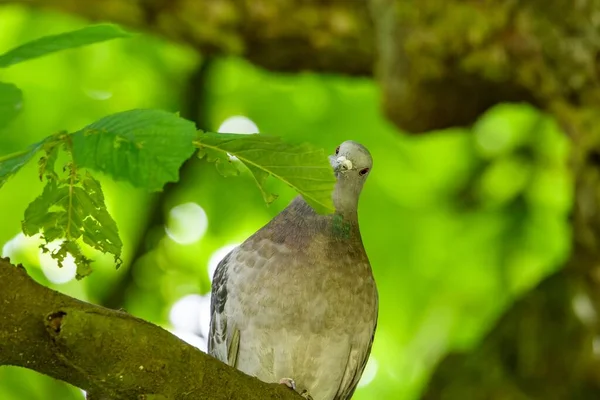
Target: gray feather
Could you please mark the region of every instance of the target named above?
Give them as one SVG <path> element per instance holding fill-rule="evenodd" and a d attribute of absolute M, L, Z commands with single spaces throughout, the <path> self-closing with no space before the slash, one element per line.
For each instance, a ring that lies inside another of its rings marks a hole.
<path fill-rule="evenodd" d="M 374 336 L 376 331 L 377 323 L 376 321 L 375 324 L 372 336 L 367 348 L 359 364 L 354 366 L 350 364 L 348 366 L 347 372 L 352 374 L 352 379 L 349 385 L 343 386 L 345 385 L 340 386 L 340 390 L 334 400 L 349 400 L 353 395 L 357 387 L 365 368 L 369 358 L 374 340 Z"/>
<path fill-rule="evenodd" d="M 218 359 L 226 363 L 229 363 L 229 353 L 227 341 L 228 329 L 228 325 L 227 318 L 224 312 L 225 306 L 227 299 L 227 289 L 228 265 L 231 254 L 230 251 L 221 261 L 215 270 L 212 282 L 211 301 L 210 312 L 211 310 L 211 321 L 209 330 L 208 345 L 208 353 Z"/>

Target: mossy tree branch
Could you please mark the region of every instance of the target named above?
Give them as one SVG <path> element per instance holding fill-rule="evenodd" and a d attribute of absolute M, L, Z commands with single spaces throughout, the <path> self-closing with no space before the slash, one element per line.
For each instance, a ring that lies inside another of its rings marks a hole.
<path fill-rule="evenodd" d="M 291 400 L 302 398 L 282 385 L 264 383 L 228 366 L 187 344 L 163 329 L 121 311 L 111 310 L 80 301 L 40 285 L 30 278 L 23 267 L 11 265 L 8 259 L 0 259 L 0 305 L 0 364 L 25 367 L 67 382 L 85 390 L 97 399 L 222 399 Z"/>
<path fill-rule="evenodd" d="M 389 119 L 406 132 L 418 132 L 470 124 L 484 111 L 495 104 L 508 101 L 527 101 L 552 112 L 566 106 L 593 107 L 600 102 L 599 62 L 600 44 L 596 33 L 600 30 L 600 0 L 573 3 L 569 0 L 519 2 L 512 0 L 488 1 L 447 1 L 411 2 L 400 0 L 306 0 L 298 1 L 229 0 L 89 0 L 82 2 L 68 0 L 0 0 L 0 4 L 14 3 L 65 11 L 94 21 L 108 20 L 190 45 L 205 55 L 231 55 L 244 57 L 257 65 L 271 70 L 289 72 L 310 71 L 359 75 L 376 75 L 382 88 L 384 110 Z"/>
<path fill-rule="evenodd" d="M 328 0 L 278 1 L 266 0 L 87 0 L 83 2 L 68 0 L 0 0 L 0 4 L 16 3 L 68 12 L 95 21 L 109 21 L 140 30 L 157 34 L 174 41 L 190 45 L 204 55 L 231 55 L 244 57 L 258 65 L 271 70 L 295 72 L 303 69 L 325 72 L 342 72 L 353 75 L 370 75 L 374 61 L 374 50 L 371 24 L 366 1 Z"/>
<path fill-rule="evenodd" d="M 525 101 L 554 112 L 557 106 L 596 106 L 600 100 L 599 62 L 600 44 L 597 33 L 600 29 L 600 1 L 596 0 L 574 3 L 568 0 L 544 1 L 538 0 L 523 2 L 510 0 L 492 1 L 465 1 L 459 0 L 414 2 L 398 0 L 370 0 L 379 51 L 378 70 L 386 115 L 401 128 L 413 132 L 419 132 L 459 125 L 470 125 L 483 111 L 500 102 Z"/>

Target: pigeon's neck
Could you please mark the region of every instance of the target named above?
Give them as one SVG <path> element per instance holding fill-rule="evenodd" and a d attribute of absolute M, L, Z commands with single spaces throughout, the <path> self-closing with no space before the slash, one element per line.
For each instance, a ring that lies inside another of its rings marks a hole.
<path fill-rule="evenodd" d="M 316 237 L 323 235 L 336 241 L 352 242 L 361 243 L 361 239 L 356 212 L 350 214 L 344 215 L 337 211 L 335 213 L 326 215 L 319 214 L 309 205 L 304 200 L 301 196 L 297 196 L 282 212 L 267 225 L 270 230 L 271 239 L 277 241 L 283 241 L 292 236 L 296 244 L 302 243 L 303 241 L 312 240 Z"/>
<path fill-rule="evenodd" d="M 335 213 L 326 215 L 318 214 L 301 196 L 297 196 L 288 206 L 289 211 L 311 218 L 331 220 L 332 219 L 348 221 L 348 223 L 357 224 L 358 220 L 357 209 L 354 205 L 347 202 L 337 201 L 334 195 L 334 201 Z"/>
<path fill-rule="evenodd" d="M 358 219 L 357 213 L 358 205 L 358 193 L 355 192 L 355 188 L 349 185 L 342 185 L 339 181 L 335 187 L 332 196 L 332 198 L 336 212 L 336 214 L 342 216 L 344 220 L 353 221 L 357 221 Z"/>

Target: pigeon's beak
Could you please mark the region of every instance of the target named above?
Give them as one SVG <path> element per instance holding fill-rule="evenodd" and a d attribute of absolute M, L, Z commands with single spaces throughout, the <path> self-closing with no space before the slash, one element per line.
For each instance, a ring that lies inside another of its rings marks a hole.
<path fill-rule="evenodd" d="M 330 161 L 333 168 L 336 173 L 342 172 L 342 173 L 352 169 L 353 165 L 351 161 L 349 160 L 344 156 L 340 156 L 338 157 L 334 156 L 330 156 Z"/>

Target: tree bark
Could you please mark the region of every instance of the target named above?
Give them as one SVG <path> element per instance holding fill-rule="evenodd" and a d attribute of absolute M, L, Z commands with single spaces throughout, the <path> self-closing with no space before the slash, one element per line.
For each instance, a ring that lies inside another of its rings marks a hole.
<path fill-rule="evenodd" d="M 293 400 L 302 398 L 282 385 L 264 383 L 226 365 L 186 343 L 159 327 L 122 312 L 108 309 L 83 302 L 40 285 L 30 278 L 23 267 L 11 265 L 8 259 L 0 259 L 0 306 L 0 364 L 25 367 L 64 381 L 87 391 L 96 399 L 249 399 Z"/>

